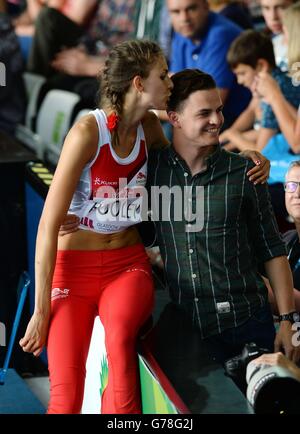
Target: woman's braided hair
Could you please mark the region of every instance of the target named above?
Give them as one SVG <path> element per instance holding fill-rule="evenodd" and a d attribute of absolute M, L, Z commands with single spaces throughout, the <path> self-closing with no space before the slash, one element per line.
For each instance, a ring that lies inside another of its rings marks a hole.
<path fill-rule="evenodd" d="M 132 79 L 138 75 L 143 78 L 147 78 L 150 72 L 152 66 L 159 57 L 164 55 L 161 49 L 155 42 L 145 40 L 131 40 L 118 44 L 112 48 L 106 61 L 104 69 L 100 77 L 101 83 L 101 106 L 112 109 L 117 115 L 122 116 L 124 97 L 130 86 Z"/>

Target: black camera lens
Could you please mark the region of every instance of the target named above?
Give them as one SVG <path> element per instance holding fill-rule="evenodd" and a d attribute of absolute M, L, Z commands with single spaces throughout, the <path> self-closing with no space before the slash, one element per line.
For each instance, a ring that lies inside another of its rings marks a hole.
<path fill-rule="evenodd" d="M 225 362 L 225 371 L 234 381 L 243 392 L 246 392 L 247 398 L 253 408 L 255 413 L 260 414 L 300 414 L 300 382 L 285 368 L 279 366 L 263 365 L 250 362 L 264 353 L 269 353 L 268 349 L 260 348 L 254 343 L 246 344 L 241 354 Z M 241 387 L 244 381 L 245 387 Z"/>
<path fill-rule="evenodd" d="M 253 407 L 256 414 L 300 414 L 300 382 L 292 378 L 283 377 L 281 378 L 276 377 L 266 381 L 254 397 Z"/>

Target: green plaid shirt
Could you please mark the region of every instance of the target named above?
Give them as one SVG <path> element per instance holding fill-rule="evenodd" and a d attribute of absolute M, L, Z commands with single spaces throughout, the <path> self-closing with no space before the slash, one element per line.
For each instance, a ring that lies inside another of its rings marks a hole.
<path fill-rule="evenodd" d="M 194 322 L 199 326 L 202 337 L 221 333 L 225 329 L 238 326 L 244 322 L 267 301 L 267 290 L 258 271 L 258 265 L 278 256 L 286 255 L 285 245 L 281 239 L 271 205 L 267 185 L 256 186 L 248 180 L 247 171 L 254 166 L 252 162 L 236 154 L 226 152 L 217 146 L 216 151 L 207 158 L 207 169 L 193 176 L 184 160 L 182 160 L 172 147 L 149 154 L 148 186 L 164 187 L 192 187 L 192 193 L 186 202 L 175 202 L 172 195 L 169 201 L 164 198 L 164 212 L 170 217 L 155 222 L 156 230 L 156 244 L 159 245 L 165 266 L 166 278 L 172 300 L 182 306 L 192 317 Z M 174 215 L 179 210 L 186 211 L 190 202 L 192 210 L 203 215 L 203 228 L 195 232 L 186 230 L 187 220 L 176 221 Z M 161 202 L 157 190 L 153 195 L 151 203 L 152 215 L 159 217 L 157 204 Z M 197 195 L 196 187 L 202 187 L 203 196 L 201 201 L 201 193 Z"/>

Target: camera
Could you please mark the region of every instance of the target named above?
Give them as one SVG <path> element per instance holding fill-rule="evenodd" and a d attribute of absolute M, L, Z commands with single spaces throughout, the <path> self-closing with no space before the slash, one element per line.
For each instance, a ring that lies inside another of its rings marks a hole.
<path fill-rule="evenodd" d="M 256 414 L 300 414 L 300 382 L 292 376 L 291 372 L 281 366 L 259 365 L 250 362 L 254 359 L 265 353 L 271 353 L 266 349 L 258 347 L 255 343 L 246 344 L 241 354 L 225 362 L 225 370 L 228 376 L 237 382 L 245 380 L 248 383 L 246 395 L 249 402 L 253 408 Z"/>
<path fill-rule="evenodd" d="M 246 344 L 241 354 L 230 359 L 225 362 L 225 370 L 227 375 L 242 382 L 246 379 L 246 369 L 249 362 L 254 359 L 265 353 L 271 353 L 268 349 L 258 347 L 255 343 L 251 342 Z"/>

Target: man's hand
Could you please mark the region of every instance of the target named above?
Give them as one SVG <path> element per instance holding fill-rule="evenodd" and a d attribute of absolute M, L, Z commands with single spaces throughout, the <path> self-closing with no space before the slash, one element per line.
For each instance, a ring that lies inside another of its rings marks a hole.
<path fill-rule="evenodd" d="M 75 232 L 79 229 L 79 225 L 80 221 L 79 217 L 74 214 L 67 214 L 59 230 L 59 236 L 63 236 L 70 233 Z"/>
<path fill-rule="evenodd" d="M 250 170 L 247 173 L 247 177 L 248 175 L 250 181 L 254 182 L 255 185 L 260 183 L 263 184 L 266 182 L 269 176 L 270 170 L 270 161 L 257 151 L 249 150 L 247 150 L 242 152 L 238 155 L 241 155 L 248 159 L 250 159 L 255 163 L 255 167 L 254 167 Z"/>

